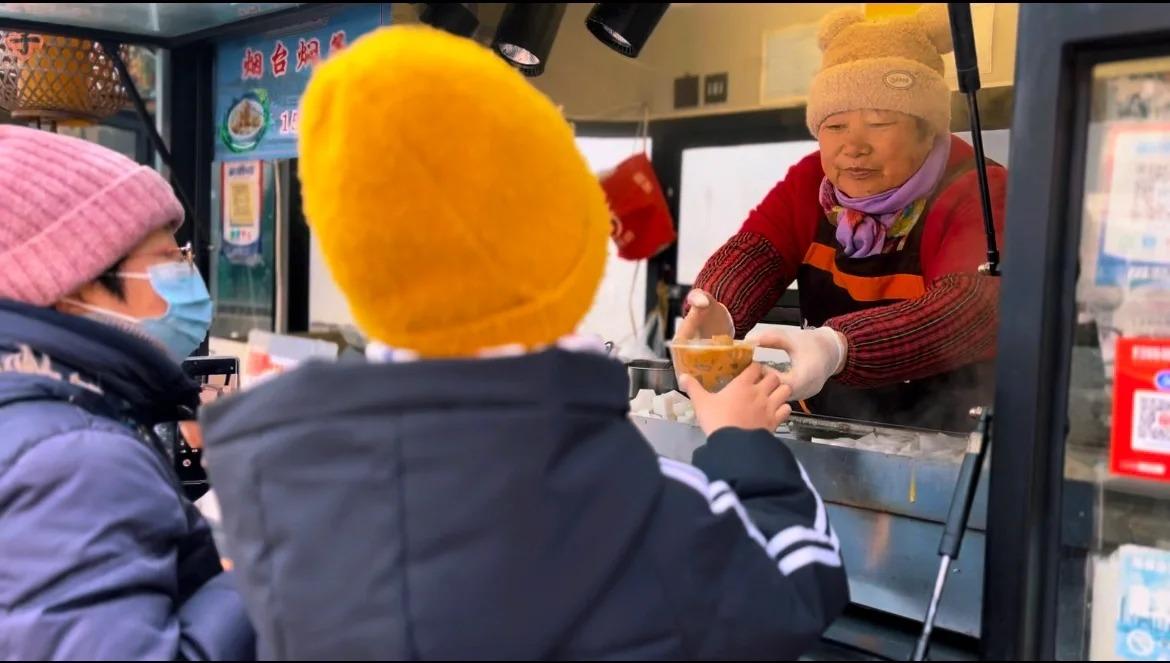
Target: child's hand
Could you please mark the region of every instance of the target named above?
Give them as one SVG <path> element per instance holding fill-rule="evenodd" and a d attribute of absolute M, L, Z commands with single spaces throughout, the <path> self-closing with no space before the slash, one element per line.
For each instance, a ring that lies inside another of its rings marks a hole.
<path fill-rule="evenodd" d="M 791 415 L 791 408 L 787 403 L 791 396 L 791 388 L 782 384 L 778 372 L 754 363 L 721 391 L 714 393 L 707 392 L 699 382 L 690 375 L 680 376 L 680 386 L 691 398 L 700 427 L 708 436 L 723 428 L 731 427 L 749 430 L 763 429 L 772 432 Z"/>

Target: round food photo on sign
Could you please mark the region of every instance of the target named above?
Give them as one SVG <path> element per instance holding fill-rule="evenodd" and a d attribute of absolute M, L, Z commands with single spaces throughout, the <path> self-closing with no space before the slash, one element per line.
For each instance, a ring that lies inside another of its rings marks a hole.
<path fill-rule="evenodd" d="M 234 100 L 226 112 L 220 127 L 220 136 L 226 146 L 234 152 L 246 152 L 256 148 L 267 131 L 270 120 L 270 116 L 267 91 L 257 88 Z"/>

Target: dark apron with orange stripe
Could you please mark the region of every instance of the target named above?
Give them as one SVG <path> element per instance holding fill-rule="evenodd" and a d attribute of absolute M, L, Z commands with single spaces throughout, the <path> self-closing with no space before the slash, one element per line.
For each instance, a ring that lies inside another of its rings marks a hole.
<path fill-rule="evenodd" d="M 798 271 L 798 284 L 801 313 L 805 327 L 819 327 L 831 318 L 863 310 L 894 304 L 924 295 L 926 286 L 922 274 L 920 253 L 926 218 L 935 199 L 951 182 L 974 167 L 971 159 L 949 169 L 899 251 L 863 258 L 849 258 L 844 255 L 835 237 L 836 229 L 822 213 L 815 237 Z M 975 426 L 967 415 L 972 406 L 989 404 L 993 393 L 993 362 L 985 362 L 924 379 L 871 389 L 850 388 L 830 379 L 821 393 L 805 402 L 812 414 L 831 417 L 960 432 L 970 431 Z"/>

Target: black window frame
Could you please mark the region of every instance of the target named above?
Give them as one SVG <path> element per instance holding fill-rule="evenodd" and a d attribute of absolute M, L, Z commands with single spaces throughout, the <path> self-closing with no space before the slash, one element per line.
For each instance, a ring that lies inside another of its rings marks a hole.
<path fill-rule="evenodd" d="M 993 450 L 991 454 L 983 615 L 982 654 L 987 660 L 1053 660 L 1057 639 L 1062 530 L 1066 520 L 1064 475 L 1072 349 L 1076 339 L 1076 286 L 1081 236 L 1082 202 L 1093 67 L 1103 63 L 1170 54 L 1170 6 L 1155 4 L 1035 4 L 1021 4 L 1015 81 L 1027 81 L 1016 88 L 1010 160 L 1001 310 L 1009 314 L 1000 318 Z"/>

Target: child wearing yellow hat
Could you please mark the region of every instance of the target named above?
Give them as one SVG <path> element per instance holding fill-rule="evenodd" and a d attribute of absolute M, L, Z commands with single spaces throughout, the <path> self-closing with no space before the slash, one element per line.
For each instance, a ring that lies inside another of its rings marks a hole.
<path fill-rule="evenodd" d="M 372 346 L 369 364 L 310 365 L 210 409 L 203 415 L 209 472 L 222 503 L 229 553 L 238 567 L 263 658 L 640 659 L 796 657 L 815 640 L 848 601 L 839 548 L 820 501 L 790 451 L 770 431 L 787 415 L 787 390 L 775 375 L 755 366 L 719 394 L 691 391 L 709 442 L 695 453 L 694 466 L 657 458 L 628 418 L 626 369 L 572 333 L 586 313 L 603 274 L 610 216 L 601 188 L 576 149 L 571 129 L 552 103 L 502 60 L 473 42 L 424 27 L 394 27 L 370 34 L 317 69 L 302 102 L 300 172 L 306 215 L 341 290 Z M 742 501 L 732 489 L 743 485 L 752 491 Z"/>

